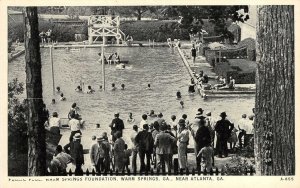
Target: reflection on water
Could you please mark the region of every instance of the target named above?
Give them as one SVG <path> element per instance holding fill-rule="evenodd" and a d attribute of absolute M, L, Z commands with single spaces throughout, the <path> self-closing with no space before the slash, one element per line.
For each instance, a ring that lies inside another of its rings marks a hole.
<path fill-rule="evenodd" d="M 117 52 L 120 56 L 121 60 L 128 60 L 132 69 L 116 70 L 114 65 L 105 65 L 106 81 L 106 92 L 100 92 L 99 87 L 102 83 L 102 73 L 101 64 L 97 61 L 99 58 L 98 54 L 102 49 L 92 48 L 81 49 L 80 52 L 67 52 L 63 49 L 54 49 L 54 64 L 55 86 L 59 86 L 67 99 L 67 101 L 61 102 L 58 94 L 53 95 L 52 88 L 52 75 L 48 49 L 41 49 L 42 65 L 43 93 L 44 101 L 51 112 L 57 111 L 60 117 L 67 117 L 68 110 L 73 102 L 76 102 L 81 109 L 81 114 L 90 126 L 100 122 L 101 127 L 107 127 L 115 112 L 119 112 L 124 121 L 128 116 L 128 112 L 132 112 L 135 119 L 139 122 L 142 114 L 148 112 L 152 109 L 156 112 L 163 112 L 166 120 L 170 119 L 171 114 L 175 114 L 178 118 L 185 112 L 191 120 L 200 106 L 207 111 L 212 111 L 212 114 L 216 116 L 223 111 L 227 112 L 229 119 L 236 121 L 243 113 L 250 114 L 251 110 L 254 105 L 254 97 L 226 98 L 216 98 L 204 100 L 198 95 L 193 96 L 189 96 L 187 92 L 187 88 L 190 78 L 186 68 L 177 52 L 173 53 L 169 48 L 149 48 L 107 47 L 105 51 L 106 58 L 110 53 Z M 9 63 L 9 81 L 16 77 L 21 81 L 25 83 L 25 66 L 24 55 Z M 97 91 L 93 94 L 78 93 L 74 91 L 80 81 L 84 82 L 86 88 L 89 84 Z M 181 90 L 185 108 L 181 108 L 179 102 L 176 98 L 176 91 Z M 111 83 L 116 83 L 117 91 L 110 91 Z M 57 104 L 53 105 L 50 104 L 52 98 L 56 98 Z M 151 84 L 152 90 L 146 90 L 148 82 Z M 125 90 L 120 90 L 121 84 L 125 84 Z"/>

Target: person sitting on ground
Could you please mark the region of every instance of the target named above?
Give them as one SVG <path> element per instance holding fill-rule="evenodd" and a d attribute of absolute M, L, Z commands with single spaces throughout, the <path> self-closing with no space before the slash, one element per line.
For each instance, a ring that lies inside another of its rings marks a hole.
<path fill-rule="evenodd" d="M 100 59 L 97 61 L 102 62 L 102 54 L 100 53 L 97 54 L 100 56 Z M 105 54 L 103 58 L 104 58 L 104 62 L 106 65 L 107 61 L 107 60 L 105 56 Z"/>
<path fill-rule="evenodd" d="M 231 75 L 229 78 L 229 83 L 225 86 L 218 88 L 221 90 L 223 90 L 226 89 L 224 90 L 228 89 L 233 90 L 235 87 L 235 81 L 232 77 Z"/>
<path fill-rule="evenodd" d="M 207 84 L 209 79 L 206 73 L 205 75 L 204 73 L 203 77 L 200 78 L 200 83 L 203 84 Z"/>
<path fill-rule="evenodd" d="M 121 84 L 121 90 L 124 90 L 125 88 L 125 84 Z"/>
<path fill-rule="evenodd" d="M 101 91 L 103 91 L 103 86 L 101 84 L 99 87 L 100 92 Z"/>
<path fill-rule="evenodd" d="M 112 85 L 112 89 L 110 90 L 115 91 L 116 89 L 115 84 L 113 82 Z"/>
<path fill-rule="evenodd" d="M 82 92 L 82 90 L 81 86 L 76 86 L 78 87 L 74 90 L 77 92 Z"/>
<path fill-rule="evenodd" d="M 120 57 L 117 53 L 116 51 L 115 54 L 115 62 L 116 64 L 120 63 Z"/>
<path fill-rule="evenodd" d="M 132 123 L 136 120 L 132 117 L 133 115 L 130 111 L 129 116 L 127 120 L 128 123 Z"/>
<path fill-rule="evenodd" d="M 87 93 L 90 94 L 94 93 L 96 91 L 93 89 L 92 88 L 89 84 Z"/>
<path fill-rule="evenodd" d="M 110 54 L 108 57 L 108 61 L 107 59 L 108 64 L 111 64 L 112 63 L 112 59 L 114 54 Z"/>
<path fill-rule="evenodd" d="M 65 98 L 63 93 L 61 93 L 60 96 L 60 101 L 65 101 L 67 99 Z"/>
<path fill-rule="evenodd" d="M 201 159 L 201 171 L 204 171 L 206 169 L 207 173 L 208 171 L 209 173 L 214 165 L 214 153 L 213 149 L 210 144 L 211 143 L 208 143 L 205 145 L 206 146 L 202 148 L 197 155 L 197 158 Z"/>
<path fill-rule="evenodd" d="M 215 89 L 219 89 L 218 88 L 226 86 L 226 79 L 221 75 L 218 79 L 218 84 L 215 84 L 214 87 Z"/>
<path fill-rule="evenodd" d="M 180 90 L 179 92 L 178 90 L 176 94 L 177 98 L 177 99 L 181 99 L 182 98 Z"/>

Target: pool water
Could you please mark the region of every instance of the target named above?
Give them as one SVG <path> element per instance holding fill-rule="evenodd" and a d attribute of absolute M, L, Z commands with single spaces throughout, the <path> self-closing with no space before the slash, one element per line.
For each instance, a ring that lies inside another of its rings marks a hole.
<path fill-rule="evenodd" d="M 214 116 L 225 110 L 230 118 L 234 121 L 239 119 L 242 113 L 250 114 L 254 103 L 254 97 L 220 98 L 215 98 L 204 100 L 198 95 L 190 96 L 187 91 L 190 80 L 190 76 L 177 51 L 174 51 L 168 48 L 110 47 L 105 48 L 106 58 L 110 53 L 117 52 L 120 56 L 121 60 L 129 60 L 128 68 L 121 70 L 116 69 L 114 65 L 105 65 L 106 83 L 106 91 L 104 92 L 99 90 L 99 86 L 102 85 L 102 68 L 98 60 L 100 58 L 97 54 L 102 50 L 99 48 L 90 48 L 82 49 L 77 52 L 68 52 L 64 49 L 55 49 L 53 52 L 55 87 L 59 85 L 67 100 L 65 101 L 59 101 L 59 93 L 53 94 L 51 65 L 49 55 L 49 49 L 41 49 L 42 69 L 43 93 L 44 101 L 50 112 L 57 111 L 60 117 L 66 117 L 72 103 L 75 101 L 80 108 L 82 116 L 86 121 L 88 125 L 94 125 L 98 123 L 103 127 L 107 126 L 111 121 L 115 112 L 119 112 L 121 118 L 126 119 L 131 111 L 134 117 L 137 121 L 141 121 L 141 115 L 148 112 L 153 109 L 156 113 L 163 112 L 165 119 L 169 120 L 170 116 L 174 113 L 178 117 L 185 113 L 192 119 L 200 106 L 206 111 L 211 111 Z M 10 82 L 14 78 L 18 77 L 19 81 L 25 82 L 25 66 L 24 55 L 9 63 L 8 77 Z M 85 87 L 90 85 L 97 91 L 93 94 L 79 93 L 75 91 L 76 86 L 79 85 L 80 81 L 84 82 Z M 176 92 L 179 90 L 182 94 L 182 99 L 184 103 L 184 108 L 182 109 L 176 97 Z M 111 84 L 116 83 L 117 90 L 111 92 Z M 57 103 L 51 106 L 51 98 L 56 99 Z M 146 89 L 149 82 L 151 85 L 151 90 Z M 125 90 L 121 90 L 121 84 L 125 84 Z"/>
<path fill-rule="evenodd" d="M 188 95 L 188 85 L 190 82 L 190 77 L 186 68 L 178 52 L 168 48 L 128 47 L 106 47 L 105 52 L 106 58 L 110 53 L 117 52 L 120 56 L 121 60 L 129 60 L 128 68 L 124 70 L 117 70 L 114 65 L 105 65 L 106 81 L 106 91 L 100 91 L 98 86 L 102 85 L 102 73 L 101 64 L 98 62 L 99 56 L 97 55 L 102 49 L 90 48 L 82 49 L 78 52 L 68 52 L 64 49 L 55 49 L 53 53 L 55 87 L 59 85 L 67 100 L 65 101 L 59 101 L 59 93 L 53 94 L 51 65 L 49 57 L 49 49 L 41 49 L 43 94 L 44 101 L 50 113 L 57 111 L 60 118 L 66 118 L 72 103 L 76 102 L 81 109 L 80 113 L 86 121 L 86 128 L 83 132 L 82 143 L 85 149 L 90 148 L 92 135 L 99 135 L 104 131 L 110 132 L 109 124 L 113 118 L 115 112 L 120 112 L 120 118 L 124 120 L 125 128 L 123 136 L 126 143 L 131 147 L 130 136 L 132 132 L 132 124 L 128 124 L 126 120 L 130 111 L 135 119 L 134 124 L 139 124 L 142 114 L 153 110 L 157 113 L 162 112 L 166 121 L 169 122 L 172 114 L 176 115 L 178 120 L 184 113 L 188 115 L 188 119 L 192 122 L 196 113 L 198 108 L 204 108 L 204 112 L 211 111 L 214 119 L 218 119 L 221 112 L 226 111 L 230 120 L 234 122 L 238 121 L 243 113 L 251 114 L 251 110 L 254 106 L 254 96 L 243 96 L 231 98 L 210 98 L 203 100 L 198 94 L 192 95 Z M 20 82 L 25 82 L 25 63 L 24 56 L 21 56 L 8 64 L 8 80 L 10 81 L 17 77 Z M 81 80 L 86 86 L 90 85 L 96 90 L 94 94 L 80 93 L 74 91 L 79 84 Z M 61 131 L 63 135 L 59 144 L 64 145 L 68 143 L 70 130 L 66 129 Z M 182 94 L 182 99 L 185 108 L 181 108 L 180 101 L 176 99 L 176 92 L 179 90 Z M 116 83 L 117 90 L 111 92 L 111 84 Z M 84 157 L 88 167 L 90 162 L 88 153 Z M 54 105 L 50 104 L 53 97 L 58 102 Z M 101 129 L 94 129 L 97 122 L 101 125 Z M 146 89 L 149 82 L 151 85 L 151 90 Z M 125 90 L 121 90 L 121 84 L 125 84 Z M 193 147 L 194 143 L 191 141 L 189 147 Z M 26 97 L 24 93 L 20 98 Z M 156 119 L 150 119 L 151 122 Z"/>

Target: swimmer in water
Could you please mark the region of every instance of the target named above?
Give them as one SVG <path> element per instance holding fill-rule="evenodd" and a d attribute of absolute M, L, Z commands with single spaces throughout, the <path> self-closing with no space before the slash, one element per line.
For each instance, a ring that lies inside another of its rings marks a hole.
<path fill-rule="evenodd" d="M 157 116 L 154 112 L 154 110 L 150 110 L 150 113 L 146 114 L 149 116 L 152 117 L 157 117 Z"/>
<path fill-rule="evenodd" d="M 124 90 L 125 88 L 125 84 L 121 84 L 121 90 Z"/>
<path fill-rule="evenodd" d="M 93 89 L 92 88 L 89 84 L 87 93 L 90 94 L 94 93 L 96 91 Z"/>
<path fill-rule="evenodd" d="M 184 108 L 184 102 L 182 101 L 180 101 L 181 108 Z"/>
<path fill-rule="evenodd" d="M 77 92 L 82 92 L 82 90 L 81 86 L 76 86 L 78 87 L 74 90 Z"/>
<path fill-rule="evenodd" d="M 150 90 L 151 90 L 151 85 L 149 83 L 147 89 Z"/>
<path fill-rule="evenodd" d="M 67 99 L 65 98 L 63 93 L 61 93 L 60 98 L 61 96 L 60 101 L 65 101 Z"/>
<path fill-rule="evenodd" d="M 62 92 L 60 91 L 60 87 L 58 87 L 60 86 L 56 87 L 57 93 L 58 93 Z"/>
<path fill-rule="evenodd" d="M 55 99 L 52 99 L 51 105 L 52 104 L 53 106 L 56 102 Z"/>
<path fill-rule="evenodd" d="M 182 98 L 180 90 L 179 92 L 178 90 L 176 94 L 177 98 L 177 99 L 181 99 Z"/>
<path fill-rule="evenodd" d="M 112 85 L 112 91 L 116 90 L 115 84 L 113 82 Z"/>
<path fill-rule="evenodd" d="M 129 116 L 127 120 L 128 123 L 132 123 L 136 120 L 131 116 L 133 116 L 131 112 L 130 111 Z"/>
<path fill-rule="evenodd" d="M 100 92 L 101 91 L 103 91 L 103 86 L 101 84 L 99 87 Z"/>

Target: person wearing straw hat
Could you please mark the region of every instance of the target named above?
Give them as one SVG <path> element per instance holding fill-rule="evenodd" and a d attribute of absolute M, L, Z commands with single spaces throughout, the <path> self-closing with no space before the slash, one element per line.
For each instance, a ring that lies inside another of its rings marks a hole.
<path fill-rule="evenodd" d="M 178 157 L 179 165 L 180 169 L 186 169 L 187 167 L 187 147 L 189 140 L 189 132 L 186 127 L 185 121 L 184 119 L 180 119 L 178 123 L 179 127 L 178 135 L 177 139 L 178 137 Z"/>
<path fill-rule="evenodd" d="M 75 164 L 76 167 L 75 172 L 82 172 L 81 166 L 85 163 L 84 162 L 83 147 L 81 143 L 81 135 L 80 133 L 76 133 L 73 137 L 73 141 L 70 144 L 70 154 L 73 159 L 74 159 L 73 164 Z"/>
<path fill-rule="evenodd" d="M 219 159 L 220 158 L 222 158 L 222 155 L 223 153 L 226 158 L 228 155 L 228 153 L 227 142 L 234 127 L 234 126 L 230 121 L 226 119 L 227 115 L 225 111 L 220 114 L 221 120 L 217 121 L 215 128 L 215 130 L 217 134 L 217 141 L 216 145 Z"/>

